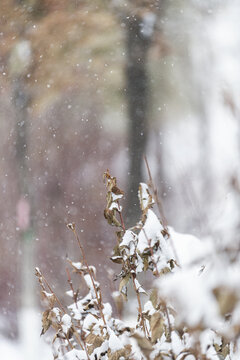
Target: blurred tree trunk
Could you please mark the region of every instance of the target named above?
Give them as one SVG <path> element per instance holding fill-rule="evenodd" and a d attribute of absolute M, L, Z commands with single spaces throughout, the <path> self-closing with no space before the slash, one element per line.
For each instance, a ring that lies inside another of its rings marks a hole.
<path fill-rule="evenodd" d="M 36 298 L 34 272 L 34 239 L 31 215 L 31 201 L 29 172 L 28 165 L 29 154 L 28 149 L 29 138 L 28 129 L 29 117 L 28 110 L 31 100 L 30 94 L 26 87 L 25 77 L 28 71 L 32 61 L 31 50 L 31 45 L 29 41 L 22 39 L 17 42 L 10 55 L 9 62 L 9 72 L 11 76 L 12 84 L 12 102 L 15 110 L 16 126 L 15 124 L 16 142 L 16 174 L 18 182 L 19 200 L 16 206 L 17 220 L 17 224 L 20 234 L 20 249 L 21 253 L 20 264 L 21 287 L 20 306 L 18 318 L 18 323 L 21 343 L 23 345 L 26 358 L 34 358 L 36 350 L 32 344 L 36 337 L 36 327 L 31 331 L 29 331 L 32 326 L 33 317 L 29 315 L 29 311 L 33 312 L 36 306 Z"/>
<path fill-rule="evenodd" d="M 126 48 L 127 54 L 126 77 L 126 88 L 129 122 L 129 128 L 128 132 L 129 136 L 128 142 L 129 146 L 129 158 L 130 162 L 129 167 L 129 173 L 127 195 L 127 204 L 126 221 L 128 225 L 133 225 L 138 219 L 138 215 L 140 214 L 138 197 L 137 194 L 139 184 L 143 179 L 143 173 L 142 169 L 143 161 L 143 156 L 146 150 L 147 137 L 148 133 L 148 121 L 149 87 L 149 79 L 147 69 L 147 57 L 149 48 L 151 41 L 151 37 L 145 35 L 142 31 L 142 18 L 135 16 L 129 16 L 126 22 Z"/>
<path fill-rule="evenodd" d="M 47 12 L 46 3 L 45 3 L 41 0 L 15 0 L 15 1 L 17 4 L 22 6 L 25 7 L 28 12 L 31 13 L 31 17 L 34 18 L 38 18 L 45 15 Z"/>
<path fill-rule="evenodd" d="M 33 307 L 35 303 L 34 281 L 33 277 L 34 267 L 34 260 L 33 262 L 34 253 L 32 237 L 33 237 L 29 216 L 30 206 L 30 202 L 28 173 L 27 161 L 28 157 L 28 142 L 27 127 L 28 119 L 27 108 L 30 102 L 30 97 L 27 93 L 24 84 L 24 80 L 20 75 L 14 79 L 13 86 L 13 102 L 16 113 L 16 157 L 17 163 L 18 185 L 20 197 L 17 206 L 17 220 L 18 226 L 21 232 L 21 249 L 22 255 L 21 268 L 22 284 L 21 307 Z"/>

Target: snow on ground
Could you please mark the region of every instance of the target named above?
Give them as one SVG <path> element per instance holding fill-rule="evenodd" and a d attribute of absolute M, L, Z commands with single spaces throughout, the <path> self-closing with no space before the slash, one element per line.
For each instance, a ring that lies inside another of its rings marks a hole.
<path fill-rule="evenodd" d="M 30 309 L 23 311 L 19 314 L 19 318 L 20 330 L 19 328 L 20 337 L 18 341 L 10 340 L 0 336 L 0 349 L 1 359 L 12 360 L 52 360 L 52 354 L 50 345 L 48 345 L 43 337 L 40 337 L 41 329 L 41 313 L 35 309 Z"/>

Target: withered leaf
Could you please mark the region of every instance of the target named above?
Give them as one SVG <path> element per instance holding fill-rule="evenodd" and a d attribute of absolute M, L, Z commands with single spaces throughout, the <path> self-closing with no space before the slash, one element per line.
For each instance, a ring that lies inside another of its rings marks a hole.
<path fill-rule="evenodd" d="M 50 321 L 49 316 L 50 310 L 49 309 L 45 311 L 44 310 L 42 317 L 42 330 L 40 335 L 41 335 L 45 334 L 47 330 L 48 330 L 51 325 L 51 319 Z"/>
<path fill-rule="evenodd" d="M 150 301 L 151 301 L 154 308 L 157 309 L 157 308 L 159 304 L 158 293 L 157 289 L 153 289 L 150 296 Z"/>
<path fill-rule="evenodd" d="M 121 264 L 123 263 L 123 259 L 122 256 L 113 256 L 110 258 L 114 263 Z"/>
<path fill-rule="evenodd" d="M 116 308 L 117 308 L 118 314 L 122 314 L 123 308 L 124 307 L 123 298 L 121 294 L 122 293 L 118 293 L 116 294 L 112 294 L 112 296 L 114 300 Z"/>
<path fill-rule="evenodd" d="M 115 185 L 114 185 L 111 190 L 115 195 L 124 195 L 124 192 Z"/>
<path fill-rule="evenodd" d="M 88 346 L 88 353 L 91 355 L 94 350 L 95 349 L 101 346 L 104 341 L 104 338 L 98 335 L 96 335 L 92 333 L 90 333 L 86 338 L 86 343 L 92 345 Z"/>
<path fill-rule="evenodd" d="M 121 225 L 119 221 L 117 219 L 115 215 L 115 211 L 113 210 L 105 209 L 104 212 L 104 216 L 110 225 L 117 226 L 117 227 L 121 227 Z"/>
<path fill-rule="evenodd" d="M 163 275 L 169 273 L 170 271 L 171 270 L 167 267 L 164 267 L 163 270 L 162 268 L 159 274 L 159 275 Z"/>
<path fill-rule="evenodd" d="M 138 344 L 138 345 L 145 356 L 148 358 L 153 349 L 153 347 L 150 341 L 145 337 L 141 337 L 140 335 L 136 334 L 135 333 L 132 337 L 136 339 Z"/>
<path fill-rule="evenodd" d="M 218 302 L 219 309 L 222 316 L 223 316 L 228 313 L 231 313 L 234 309 L 238 301 L 238 298 L 236 294 L 233 290 L 223 286 L 219 287 L 218 287 L 213 290 L 213 293 L 216 298 Z"/>
<path fill-rule="evenodd" d="M 42 297 L 43 301 L 49 308 L 53 308 L 56 301 L 56 298 L 54 294 L 51 294 L 47 293 L 45 290 L 41 292 Z"/>
<path fill-rule="evenodd" d="M 123 262 L 122 256 L 112 256 L 110 259 L 115 263 L 120 264 Z"/>
<path fill-rule="evenodd" d="M 151 338 L 152 342 L 154 343 L 158 340 L 156 339 L 160 339 L 164 331 L 164 322 L 163 318 L 159 312 L 155 312 L 151 317 L 150 322 L 150 327 L 152 335 Z"/>
<path fill-rule="evenodd" d="M 130 274 L 128 274 L 122 278 L 119 285 L 119 292 L 122 292 L 123 288 L 126 287 L 127 283 L 128 284 L 130 278 Z"/>
<path fill-rule="evenodd" d="M 148 255 L 144 255 L 142 256 L 144 267 L 144 271 L 147 271 L 149 266 L 148 257 Z"/>
<path fill-rule="evenodd" d="M 129 353 L 130 355 L 131 350 L 130 348 L 126 346 L 125 348 L 115 351 L 117 352 L 111 353 L 110 349 L 108 352 L 108 356 L 109 360 L 118 360 L 122 358 L 123 358 L 127 360 L 128 358 Z"/>
<path fill-rule="evenodd" d="M 147 212 L 149 208 L 151 208 L 154 202 L 154 201 L 151 194 L 150 193 L 148 188 L 146 184 L 140 183 L 139 188 L 138 195 L 140 203 L 140 206 L 144 216 Z"/>

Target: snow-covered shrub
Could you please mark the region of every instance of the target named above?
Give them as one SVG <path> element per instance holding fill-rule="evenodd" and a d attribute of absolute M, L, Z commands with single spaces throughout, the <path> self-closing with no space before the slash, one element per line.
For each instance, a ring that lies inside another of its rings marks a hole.
<path fill-rule="evenodd" d="M 84 295 L 74 288 L 69 271 L 68 280 L 71 290 L 67 292 L 73 302 L 68 308 L 62 304 L 38 268 L 36 272 L 42 291 L 42 295 L 47 308 L 42 316 L 42 335 L 51 327 L 55 332 L 53 343 L 53 358 L 61 360 L 92 360 L 101 359 L 122 360 L 126 359 L 133 360 L 149 359 L 154 360 L 216 360 L 240 360 L 240 273 L 239 244 L 221 244 L 210 239 L 201 241 L 192 236 L 178 234 L 161 222 L 152 209 L 154 202 L 159 203 L 151 178 L 149 185 L 141 183 L 138 192 L 142 214 L 141 220 L 133 228 L 125 229 L 120 202 L 124 194 L 117 186 L 116 178 L 111 176 L 108 171 L 104 174 L 107 190 L 107 203 L 104 214 L 109 224 L 116 227 L 117 243 L 114 249 L 111 259 L 122 266 L 121 272 L 115 277 L 120 280 L 119 291 L 112 293 L 118 307 L 122 306 L 123 299 L 127 299 L 128 283 L 132 283 L 138 303 L 138 315 L 134 325 L 130 328 L 125 321 L 114 317 L 111 305 L 103 301 L 99 282 L 96 279 L 96 269 L 88 263 L 74 223 L 67 225 L 74 235 L 78 243 L 82 258 L 80 262 L 69 261 L 73 271 L 83 278 L 89 291 Z M 148 270 L 153 272 L 154 279 L 152 289 L 148 294 L 139 282 L 138 275 Z M 142 303 L 141 293 L 145 294 L 146 302 Z"/>

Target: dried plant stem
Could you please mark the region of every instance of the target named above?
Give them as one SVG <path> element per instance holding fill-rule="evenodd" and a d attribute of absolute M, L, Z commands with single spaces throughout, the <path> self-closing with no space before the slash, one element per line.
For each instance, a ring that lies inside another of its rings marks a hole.
<path fill-rule="evenodd" d="M 54 296 L 56 300 L 56 301 L 61 309 L 64 313 L 65 315 L 66 313 L 66 312 L 64 308 L 64 307 L 54 291 L 53 290 L 50 285 L 46 279 L 42 274 L 41 272 L 41 274 L 42 278 L 46 284 L 48 288 Z"/>
<path fill-rule="evenodd" d="M 122 227 L 125 233 L 125 226 L 123 220 L 122 214 L 120 211 L 120 219 Z"/>
<path fill-rule="evenodd" d="M 85 352 L 87 356 L 87 359 L 90 360 L 89 354 L 88 353 L 86 345 L 85 340 L 83 340 L 84 348 Z"/>
<path fill-rule="evenodd" d="M 54 291 L 53 290 L 52 288 L 45 277 L 43 275 L 41 272 L 37 271 L 38 281 L 39 279 L 40 285 L 43 291 L 45 291 L 45 288 L 43 282 L 44 281 L 47 286 L 49 290 L 54 296 L 56 300 L 56 301 L 63 312 L 65 315 L 66 313 L 64 307 Z M 84 350 L 81 343 L 80 339 L 76 330 L 74 326 L 72 324 L 73 331 L 78 343 L 82 350 Z M 70 342 L 67 336 L 65 336 L 66 339 L 69 345 L 72 349 L 74 348 Z"/>
<path fill-rule="evenodd" d="M 139 312 L 141 319 L 142 324 L 145 336 L 147 336 L 146 333 L 146 328 L 144 319 L 142 311 L 141 301 L 140 300 L 140 296 L 137 290 L 137 289 L 133 275 L 131 276 L 132 278 L 134 289 L 136 293 L 137 298 L 139 307 Z M 125 226 L 124 222 L 121 211 L 120 214 L 120 218 L 122 227 L 125 233 Z"/>
<path fill-rule="evenodd" d="M 145 337 L 147 338 L 147 331 L 144 318 L 143 315 L 142 308 L 141 304 L 140 295 L 137 289 L 134 277 L 132 274 L 132 280 L 135 292 L 136 292 L 137 300 L 138 300 L 139 312 L 141 319 L 141 321 Z"/>
<path fill-rule="evenodd" d="M 131 276 L 135 292 L 136 292 L 137 300 L 138 300 L 139 312 L 141 319 L 142 324 L 144 333 L 147 338 L 147 331 L 143 315 L 142 308 L 141 304 L 140 295 L 137 289 L 134 276 L 131 273 Z M 123 218 L 121 212 L 120 213 L 120 218 L 122 227 L 125 232 L 125 226 Z"/>
<path fill-rule="evenodd" d="M 68 282 L 70 286 L 71 290 L 73 294 L 73 299 L 76 307 L 78 310 L 78 305 L 77 303 L 75 294 L 72 281 L 69 270 L 67 267 L 66 270 L 68 278 Z"/>
<path fill-rule="evenodd" d="M 44 276 L 42 274 L 42 277 L 47 286 L 52 293 L 55 297 L 56 301 L 60 307 L 62 311 L 63 311 L 65 315 L 66 313 L 66 312 L 63 306 L 58 298 L 56 294 L 53 290 Z M 81 343 L 80 339 L 76 330 L 74 326 L 73 327 L 74 333 L 75 338 L 76 338 L 78 343 L 82 349 L 83 350 L 84 350 Z M 66 341 L 67 339 L 68 343 L 73 350 L 73 347 L 69 340 L 67 336 L 66 337 Z"/>
<path fill-rule="evenodd" d="M 122 228 L 125 233 L 126 230 L 124 222 L 122 215 L 122 213 L 120 210 L 119 214 Z M 118 202 L 119 209 L 120 207 L 119 201 L 118 200 L 117 204 Z"/>
<path fill-rule="evenodd" d="M 87 268 L 88 272 L 90 276 L 91 280 L 94 290 L 95 294 L 98 304 L 98 308 L 104 324 L 106 327 L 106 323 L 104 315 L 102 311 L 101 296 L 99 298 L 98 294 L 93 277 L 91 269 L 89 267 L 86 257 L 84 249 L 82 245 L 79 237 L 74 226 L 73 228 L 69 228 L 72 230 L 77 241 L 81 252 L 84 263 Z"/>
<path fill-rule="evenodd" d="M 146 232 L 144 228 L 142 228 L 143 232 L 148 243 L 151 254 L 151 258 L 153 263 L 155 267 L 156 272 L 156 276 L 159 277 L 159 273 L 157 267 L 157 265 L 154 259 L 153 249 L 151 245 L 151 241 L 147 236 Z"/>
<path fill-rule="evenodd" d="M 77 331 L 74 326 L 74 335 L 77 340 L 77 341 L 83 351 L 84 349 L 86 353 L 88 359 L 90 359 L 88 354 L 85 341 L 82 339 L 83 345 L 82 347 L 81 340 Z M 82 328 L 79 329 L 82 331 Z"/>
<path fill-rule="evenodd" d="M 155 267 L 156 275 L 158 278 L 159 276 L 159 272 L 157 268 L 157 265 L 154 259 L 152 245 L 151 247 L 151 242 L 149 238 L 148 238 L 146 234 L 145 229 L 143 229 L 144 234 L 148 242 L 151 254 L 152 261 Z M 169 329 L 169 333 L 170 335 L 172 331 L 169 315 L 168 310 L 166 304 L 164 304 L 164 308 L 167 318 L 168 325 Z"/>
<path fill-rule="evenodd" d="M 68 282 L 70 286 L 71 290 L 73 294 L 73 297 L 76 308 L 78 309 L 78 306 L 75 294 L 71 277 L 70 273 L 68 268 L 66 268 L 66 270 L 68 278 Z M 82 338 L 83 346 L 83 347 L 82 347 L 80 338 L 78 334 L 76 329 L 74 327 L 74 335 L 82 349 L 82 350 L 85 350 L 87 357 L 90 360 L 87 350 L 86 345 L 84 338 Z M 80 331 L 82 332 L 82 327 L 80 321 L 79 322 Z M 82 348 L 84 347 L 84 349 Z"/>
<path fill-rule="evenodd" d="M 66 341 L 67 340 L 69 346 L 73 351 L 74 347 L 71 343 L 68 337 L 69 336 L 65 336 Z"/>
<path fill-rule="evenodd" d="M 169 316 L 168 310 L 166 304 L 164 304 L 164 308 L 167 318 L 168 325 L 169 329 L 169 335 L 171 336 L 172 329 Z"/>
<path fill-rule="evenodd" d="M 178 256 L 174 245 L 170 235 L 169 234 L 167 226 L 167 221 L 165 216 L 164 213 L 162 204 L 159 198 L 157 189 L 154 184 L 150 169 L 147 158 L 148 157 L 144 156 L 144 159 L 146 166 L 149 178 L 149 185 L 152 191 L 154 200 L 157 205 L 158 209 L 161 219 L 162 224 L 166 233 L 167 233 L 169 237 L 169 241 L 173 251 L 177 263 L 180 267 L 180 264 Z"/>
<path fill-rule="evenodd" d="M 144 158 L 148 174 L 149 178 L 149 185 L 153 193 L 155 203 L 156 203 L 160 214 L 163 227 L 167 230 L 167 221 L 165 217 L 162 204 L 158 196 L 158 192 L 156 186 L 155 188 L 151 173 L 147 158 L 144 155 Z"/>

